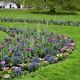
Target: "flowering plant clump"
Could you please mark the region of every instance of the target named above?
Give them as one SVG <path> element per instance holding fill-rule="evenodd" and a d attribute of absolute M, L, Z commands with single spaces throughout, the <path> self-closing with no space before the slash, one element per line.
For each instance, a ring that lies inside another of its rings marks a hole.
<path fill-rule="evenodd" d="M 9 75 L 11 79 L 11 77 L 16 77 L 24 73 L 25 69 L 26 70 L 29 72 L 33 72 L 39 68 L 40 68 L 49 64 L 53 64 L 58 62 L 64 59 L 70 54 L 71 54 L 73 50 L 74 50 L 76 45 L 74 41 L 75 40 L 73 40 L 69 37 L 63 34 L 64 35 L 59 35 L 52 32 L 48 32 L 47 30 L 40 29 L 42 30 L 28 29 L 24 29 L 26 30 L 15 28 L 8 28 L 0 27 L 0 30 L 5 32 L 8 33 L 9 37 L 5 38 L 0 44 L 0 71 L 4 71 L 7 70 L 10 72 L 2 76 Z"/>

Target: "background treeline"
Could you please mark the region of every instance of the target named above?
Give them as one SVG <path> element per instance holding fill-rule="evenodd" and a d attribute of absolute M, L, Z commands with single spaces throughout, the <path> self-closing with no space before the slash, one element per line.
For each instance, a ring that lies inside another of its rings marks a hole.
<path fill-rule="evenodd" d="M 37 9 L 35 8 L 40 9 L 47 9 L 51 12 L 54 12 L 62 10 L 67 11 L 79 11 L 80 9 L 80 0 L 0 0 L 2 1 L 6 1 L 15 2 L 17 5 L 19 9 L 21 4 L 22 6 L 23 4 L 24 8 L 30 8 Z"/>

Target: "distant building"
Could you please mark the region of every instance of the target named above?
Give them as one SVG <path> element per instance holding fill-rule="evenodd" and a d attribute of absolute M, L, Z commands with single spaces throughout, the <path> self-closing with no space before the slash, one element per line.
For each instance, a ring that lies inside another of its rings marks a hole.
<path fill-rule="evenodd" d="M 9 9 L 17 9 L 17 5 L 16 4 L 11 2 L 7 2 L 5 5 L 5 8 L 7 9 L 11 8 Z"/>
<path fill-rule="evenodd" d="M 6 3 L 7 2 L 1 1 L 0 2 L 0 8 L 4 8 L 4 6 Z"/>
<path fill-rule="evenodd" d="M 8 2 L 0 1 L 0 8 L 11 9 L 17 9 L 17 5 L 16 4 L 12 2 Z"/>

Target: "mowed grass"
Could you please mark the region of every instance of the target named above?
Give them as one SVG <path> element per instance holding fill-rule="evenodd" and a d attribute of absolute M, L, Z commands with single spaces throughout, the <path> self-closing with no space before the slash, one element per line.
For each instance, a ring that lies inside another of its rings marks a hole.
<path fill-rule="evenodd" d="M 4 23 L 0 23 L 1 26 L 12 27 L 16 27 L 25 29 L 26 28 L 33 28 L 37 29 L 39 25 L 40 30 L 41 28 L 45 29 L 49 29 L 48 30 L 56 33 L 57 34 L 65 34 L 69 36 L 73 39 L 75 40 L 76 44 L 76 48 L 72 53 L 72 54 L 68 56 L 65 60 L 56 64 L 54 64 L 44 67 L 40 69 L 35 72 L 32 73 L 25 76 L 18 77 L 12 80 L 79 80 L 80 78 L 80 27 L 72 26 L 63 26 L 47 25 L 34 24 L 20 23 L 6 23 L 2 22 Z"/>
<path fill-rule="evenodd" d="M 9 35 L 7 33 L 0 31 L 0 41 L 4 40 L 4 38 L 5 38 Z"/>
<path fill-rule="evenodd" d="M 20 9 L 16 10 L 11 10 L 5 9 L 7 10 L 3 9 L 0 9 L 0 18 L 19 18 L 32 19 L 38 19 L 43 20 L 41 19 L 52 20 L 50 19 L 55 20 L 65 20 L 76 21 L 80 21 L 80 15 L 51 15 L 45 14 L 35 13 L 37 14 L 32 13 L 32 10 L 18 10 Z M 34 10 L 33 9 L 33 11 L 34 11 Z M 38 11 L 39 11 L 39 10 L 38 9 Z"/>

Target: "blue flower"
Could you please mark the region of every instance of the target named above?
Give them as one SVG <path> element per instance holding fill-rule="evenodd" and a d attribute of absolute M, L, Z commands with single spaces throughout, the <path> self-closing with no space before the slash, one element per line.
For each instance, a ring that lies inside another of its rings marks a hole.
<path fill-rule="evenodd" d="M 29 72 L 33 72 L 37 69 L 38 69 L 39 66 L 38 66 L 37 62 L 31 62 L 33 63 L 29 64 L 28 69 Z"/>
<path fill-rule="evenodd" d="M 49 48 L 45 48 L 44 51 L 47 55 L 50 51 L 50 49 Z"/>
<path fill-rule="evenodd" d="M 49 54 L 48 53 L 45 57 L 46 62 L 48 58 L 52 56 Z"/>
<path fill-rule="evenodd" d="M 15 67 L 13 70 L 14 77 L 15 76 L 17 76 L 22 74 L 22 71 L 20 67 Z"/>
<path fill-rule="evenodd" d="M 48 62 L 52 64 L 53 62 L 54 64 L 54 60 L 53 57 L 49 57 L 47 60 Z"/>
<path fill-rule="evenodd" d="M 48 53 L 45 57 L 45 61 L 48 61 L 50 63 L 54 63 L 54 61 L 53 57 L 49 54 Z"/>
<path fill-rule="evenodd" d="M 19 50 L 18 52 L 17 50 L 14 54 L 14 56 L 20 56 Z"/>
<path fill-rule="evenodd" d="M 15 66 L 19 64 L 21 64 L 21 60 L 19 56 L 14 56 L 13 59 L 13 65 Z"/>
<path fill-rule="evenodd" d="M 36 62 L 39 63 L 39 57 L 34 57 L 32 60 L 32 62 Z"/>
<path fill-rule="evenodd" d="M 12 48 L 10 48 L 11 52 L 14 53 L 16 52 L 16 49 Z"/>
<path fill-rule="evenodd" d="M 24 32 L 20 29 L 17 29 L 16 32 L 18 34 Z"/>
<path fill-rule="evenodd" d="M 64 43 L 64 46 L 68 46 L 70 43 L 71 42 L 67 41 Z"/>
<path fill-rule="evenodd" d="M 6 63 L 11 59 L 7 56 L 4 56 L 3 59 Z"/>
<path fill-rule="evenodd" d="M 53 50 L 53 54 L 55 55 L 59 53 L 59 51 L 57 50 Z"/>
<path fill-rule="evenodd" d="M 73 40 L 71 39 L 67 39 L 69 40 L 65 41 L 64 46 L 68 46 Z"/>

